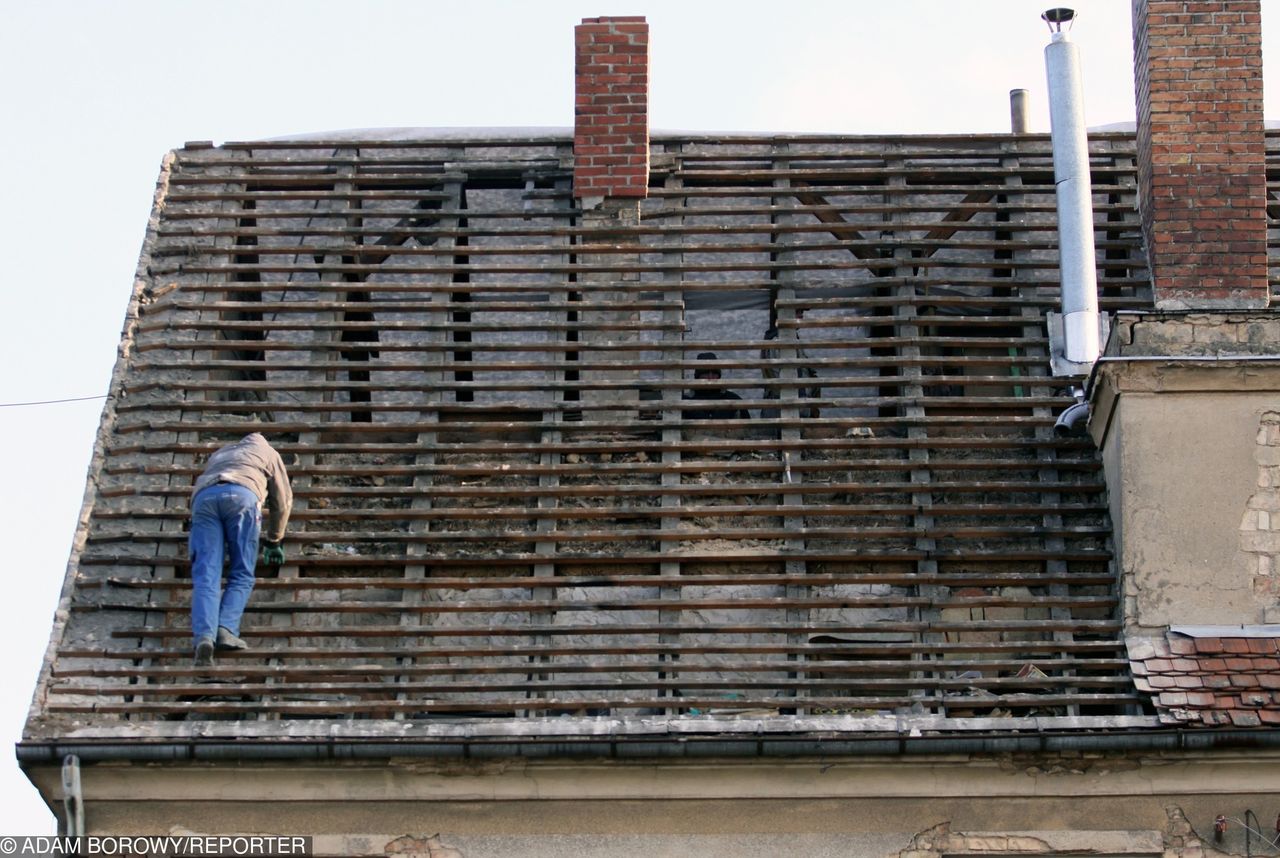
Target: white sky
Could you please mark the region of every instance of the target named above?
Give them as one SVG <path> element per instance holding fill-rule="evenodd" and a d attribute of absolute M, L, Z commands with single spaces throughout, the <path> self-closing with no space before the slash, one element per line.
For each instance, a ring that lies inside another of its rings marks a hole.
<path fill-rule="evenodd" d="M 573 26 L 586 16 L 643 14 L 651 26 L 651 126 L 658 129 L 873 133 L 1002 132 L 1009 128 L 1009 89 L 1030 90 L 1032 131 L 1048 131 L 1042 50 L 1049 34 L 1038 14 L 1051 5 L 1070 5 L 1081 14 L 1071 35 L 1082 51 L 1087 123 L 1097 125 L 1134 120 L 1129 0 L 789 0 L 599 0 L 471 0 L 465 3 L 422 0 L 151 0 L 0 0 L 0 160 L 4 178 L 0 228 L 3 243 L 0 404 L 99 395 L 107 388 L 161 157 L 188 140 L 232 141 L 337 129 L 418 126 L 572 126 Z M 0 600 L 0 745 L 18 740 L 45 647 L 79 511 L 101 400 L 34 407 L 0 407 L 0 542 L 7 550 L 8 597 Z M 0 835 L 52 833 L 51 817 L 11 758 L 0 766 Z M 1280 0 L 1262 0 L 1265 45 L 1280 40 Z M 1277 72 L 1267 74 L 1267 116 L 1279 118 Z"/>

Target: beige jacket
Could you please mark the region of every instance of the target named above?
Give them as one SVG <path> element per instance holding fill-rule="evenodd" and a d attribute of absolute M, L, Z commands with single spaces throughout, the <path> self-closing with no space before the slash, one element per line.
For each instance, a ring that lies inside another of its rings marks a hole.
<path fill-rule="evenodd" d="M 269 516 L 263 531 L 263 536 L 267 542 L 278 542 L 283 539 L 292 505 L 292 493 L 287 472 L 281 458 L 260 433 L 251 433 L 234 444 L 219 449 L 211 455 L 204 471 L 193 486 L 192 499 L 203 488 L 219 483 L 233 483 L 251 489 L 259 499 L 260 509 L 265 503 L 269 510 Z"/>

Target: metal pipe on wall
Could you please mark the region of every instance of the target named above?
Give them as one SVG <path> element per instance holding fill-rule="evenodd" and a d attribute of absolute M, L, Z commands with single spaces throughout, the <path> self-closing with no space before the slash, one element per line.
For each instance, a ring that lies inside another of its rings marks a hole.
<path fill-rule="evenodd" d="M 1096 268 L 1091 181 L 1078 48 L 1060 26 L 1075 19 L 1073 10 L 1060 8 L 1047 10 L 1042 17 L 1049 23 L 1052 32 L 1051 41 L 1045 48 L 1059 231 L 1062 312 L 1064 319 L 1066 359 L 1077 363 L 1091 363 L 1100 353 Z"/>

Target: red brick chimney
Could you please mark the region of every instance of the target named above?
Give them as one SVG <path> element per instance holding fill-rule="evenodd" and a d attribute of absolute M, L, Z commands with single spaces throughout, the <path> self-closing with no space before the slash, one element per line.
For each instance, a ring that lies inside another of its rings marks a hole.
<path fill-rule="evenodd" d="M 643 16 L 586 18 L 575 30 L 575 83 L 574 192 L 576 197 L 647 197 L 649 170 L 648 93 L 649 28 Z"/>
<path fill-rule="evenodd" d="M 1151 266 L 1157 309 L 1258 308 L 1268 306 L 1267 237 L 1260 0 L 1132 0 L 1137 100 L 1138 178 L 1144 237 Z"/>

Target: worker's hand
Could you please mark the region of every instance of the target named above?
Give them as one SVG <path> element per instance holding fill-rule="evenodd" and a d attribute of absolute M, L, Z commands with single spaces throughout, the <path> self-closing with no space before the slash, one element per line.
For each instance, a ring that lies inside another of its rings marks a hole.
<path fill-rule="evenodd" d="M 285 553 L 281 543 L 277 542 L 266 542 L 263 547 L 262 554 L 262 561 L 265 565 L 272 566 L 278 566 L 284 564 L 285 560 Z"/>

